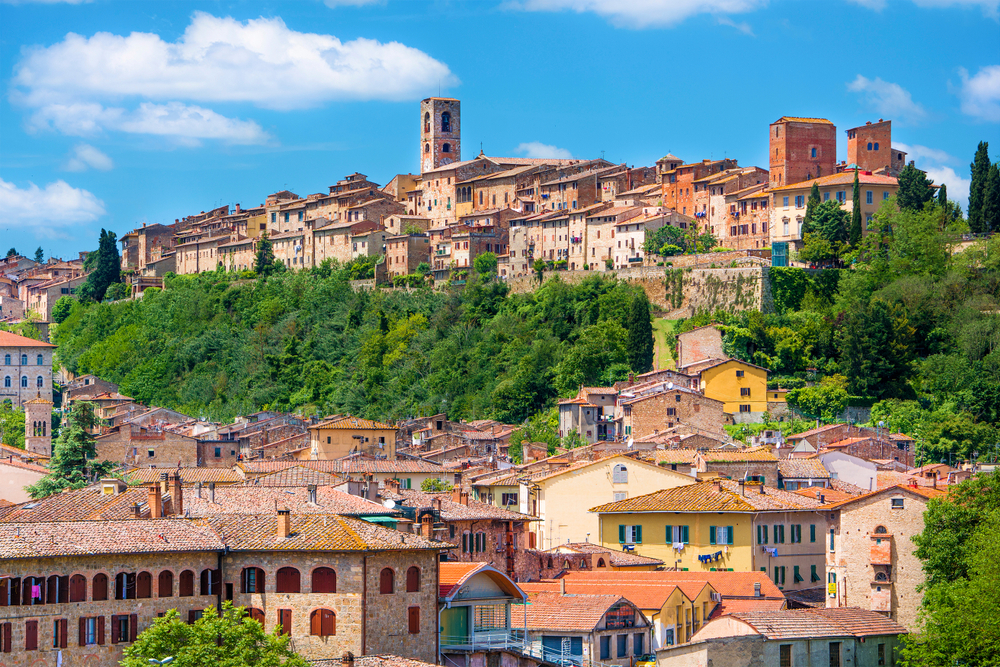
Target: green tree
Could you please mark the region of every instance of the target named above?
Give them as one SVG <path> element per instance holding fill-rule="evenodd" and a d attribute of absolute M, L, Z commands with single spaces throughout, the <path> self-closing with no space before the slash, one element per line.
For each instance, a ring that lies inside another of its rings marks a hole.
<path fill-rule="evenodd" d="M 15 408 L 7 401 L 0 401 L 0 440 L 3 444 L 21 449 L 25 448 L 25 415 L 23 409 Z"/>
<path fill-rule="evenodd" d="M 78 297 L 84 301 L 103 301 L 108 288 L 113 284 L 121 282 L 121 264 L 116 235 L 110 231 L 102 229 L 100 235 L 98 250 L 94 253 L 95 257 L 91 264 L 92 268 L 85 283 L 79 288 Z"/>
<path fill-rule="evenodd" d="M 40 498 L 60 492 L 65 489 L 76 489 L 84 487 L 95 479 L 108 473 L 115 465 L 110 462 L 95 462 L 91 461 L 96 455 L 93 436 L 87 430 L 96 425 L 97 421 L 92 403 L 79 401 L 74 403 L 73 407 L 62 426 L 58 437 L 53 444 L 53 452 L 49 467 L 49 473 L 35 484 L 25 488 L 33 498 Z"/>
<path fill-rule="evenodd" d="M 627 346 L 628 362 L 632 370 L 638 373 L 643 373 L 652 369 L 652 364 L 654 353 L 654 340 L 651 322 L 649 301 L 644 292 L 636 295 L 631 302 L 627 322 L 628 337 Z"/>
<path fill-rule="evenodd" d="M 558 434 L 559 421 L 557 407 L 536 413 L 527 419 L 522 427 L 512 433 L 510 438 L 511 449 L 515 451 L 517 456 L 516 462 L 521 462 L 524 445 L 537 442 L 541 442 L 547 444 L 547 450 L 550 455 L 555 453 L 555 448 L 561 443 Z"/>
<path fill-rule="evenodd" d="M 428 493 L 445 492 L 450 492 L 454 486 L 436 478 L 427 478 L 421 482 L 421 491 Z"/>
<path fill-rule="evenodd" d="M 839 338 L 842 372 L 848 379 L 848 389 L 852 394 L 879 398 L 890 397 L 901 391 L 902 382 L 910 370 L 910 362 L 913 356 L 913 336 L 915 332 L 901 306 L 873 298 L 869 304 L 846 314 Z"/>
<path fill-rule="evenodd" d="M 149 667 L 150 660 L 161 660 L 167 656 L 174 657 L 173 667 L 307 667 L 309 663 L 292 649 L 290 636 L 282 633 L 279 625 L 269 635 L 259 622 L 250 618 L 244 607 L 235 608 L 229 600 L 223 603 L 221 616 L 212 605 L 207 607 L 198 620 L 190 624 L 181 619 L 176 609 L 171 609 L 162 617 L 155 619 L 153 625 L 139 635 L 134 643 L 125 649 L 123 658 L 119 664 L 123 667 Z"/>
<path fill-rule="evenodd" d="M 545 261 L 541 259 L 537 259 L 532 263 L 532 268 L 536 275 L 539 284 L 543 283 L 543 276 L 546 265 Z"/>
<path fill-rule="evenodd" d="M 105 294 L 105 298 L 110 301 L 120 300 L 127 297 L 129 294 L 128 286 L 123 283 L 113 283 L 108 289 Z"/>
<path fill-rule="evenodd" d="M 76 302 L 74 298 L 68 295 L 64 295 L 59 298 L 52 307 L 52 318 L 55 323 L 60 324 L 68 318 Z"/>
<path fill-rule="evenodd" d="M 832 376 L 837 379 L 825 378 L 819 385 L 794 389 L 788 392 L 788 402 L 799 409 L 806 415 L 810 417 L 821 417 L 826 420 L 834 420 L 848 405 L 849 395 L 846 389 L 846 378 L 842 376 Z"/>
<path fill-rule="evenodd" d="M 483 276 L 492 276 L 496 274 L 498 263 L 496 254 L 492 252 L 488 252 L 478 255 L 473 261 L 475 272 Z"/>
<path fill-rule="evenodd" d="M 816 209 L 814 219 L 814 227 L 821 236 L 832 243 L 845 244 L 849 239 L 849 215 L 835 199 L 820 204 Z"/>
<path fill-rule="evenodd" d="M 816 208 L 822 203 L 819 189 L 818 182 L 814 181 L 811 188 L 806 207 L 806 211 L 803 219 L 802 228 L 802 234 L 811 233 L 814 229 L 814 219 Z"/>
<path fill-rule="evenodd" d="M 260 276 L 267 276 L 274 272 L 275 258 L 273 250 L 273 245 L 266 231 L 261 236 L 258 242 L 258 247 L 255 262 L 255 272 Z"/>
<path fill-rule="evenodd" d="M 981 215 L 981 225 L 983 234 L 1000 230 L 1000 163 L 994 163 L 990 168 L 984 191 Z"/>
<path fill-rule="evenodd" d="M 859 180 L 859 170 L 855 170 L 854 175 L 852 198 L 852 210 L 849 237 L 848 241 L 851 246 L 856 248 L 860 243 L 863 234 L 863 230 L 861 212 L 861 192 Z"/>
<path fill-rule="evenodd" d="M 939 206 L 943 209 L 947 209 L 948 201 L 947 188 L 946 184 L 942 183 L 939 188 L 937 201 Z"/>
<path fill-rule="evenodd" d="M 897 203 L 902 210 L 921 211 L 927 202 L 933 198 L 933 191 L 931 187 L 933 181 L 927 178 L 926 173 L 915 168 L 912 161 L 901 172 L 898 178 L 899 188 L 896 195 Z"/>
<path fill-rule="evenodd" d="M 19 253 L 17 252 L 16 248 L 12 247 L 6 252 L 6 257 L 9 257 L 18 256 Z"/>
<path fill-rule="evenodd" d="M 432 272 L 431 265 L 427 262 L 420 262 L 416 268 L 416 273 L 421 276 L 425 277 L 429 276 Z"/>
<path fill-rule="evenodd" d="M 34 260 L 36 263 L 40 264 L 44 263 L 44 253 L 43 249 L 40 245 L 35 251 Z"/>
<path fill-rule="evenodd" d="M 983 222 L 982 214 L 986 185 L 991 165 L 988 150 L 988 142 L 980 141 L 977 148 L 973 161 L 970 166 L 971 178 L 968 207 L 968 218 L 970 229 L 973 233 L 983 233 L 988 231 Z"/>

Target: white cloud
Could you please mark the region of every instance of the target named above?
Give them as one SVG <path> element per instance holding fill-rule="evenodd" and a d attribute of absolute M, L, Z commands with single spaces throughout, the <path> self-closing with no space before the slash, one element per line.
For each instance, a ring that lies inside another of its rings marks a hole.
<path fill-rule="evenodd" d="M 967 209 L 971 179 L 960 176 L 955 172 L 953 168 L 946 166 L 923 166 L 922 169 L 927 172 L 928 177 L 932 179 L 937 186 L 943 184 L 947 186 L 948 199 L 957 201 L 962 205 L 963 209 Z"/>
<path fill-rule="evenodd" d="M 949 199 L 957 201 L 965 208 L 967 207 L 970 186 L 971 182 L 970 177 L 960 176 L 951 165 L 956 165 L 960 163 L 959 159 L 945 151 L 920 145 L 910 145 L 895 141 L 892 147 L 907 152 L 907 160 L 913 160 L 916 167 L 927 172 L 928 177 L 933 179 L 934 183 L 939 185 L 943 184 L 947 185 Z"/>
<path fill-rule="evenodd" d="M 413 100 L 429 90 L 458 83 L 447 66 L 418 50 L 396 42 L 383 43 L 363 38 L 343 42 L 334 36 L 293 31 L 279 18 L 239 21 L 196 12 L 181 38 L 172 43 L 150 33 L 131 33 L 128 37 L 100 32 L 90 38 L 72 33 L 53 46 L 29 48 L 15 68 L 11 100 L 33 111 L 30 124 L 37 128 L 50 128 L 72 135 L 86 135 L 105 130 L 176 136 L 186 140 L 219 139 L 239 143 L 259 143 L 267 136 L 255 122 L 229 118 L 194 103 L 249 103 L 258 107 L 283 111 L 313 107 L 336 100 Z"/>
<path fill-rule="evenodd" d="M 898 148 L 908 154 L 908 159 L 913 160 L 920 166 L 924 161 L 941 164 L 953 164 L 959 162 L 956 158 L 945 151 L 920 145 L 909 145 L 897 141 L 893 141 L 892 148 Z"/>
<path fill-rule="evenodd" d="M 510 7 L 527 11 L 574 11 L 579 13 L 592 12 L 607 19 L 613 24 L 621 27 L 638 28 L 673 26 L 696 14 L 724 14 L 748 12 L 767 4 L 767 0 L 565 0 L 516 0 L 507 4 Z"/>
<path fill-rule="evenodd" d="M 910 93 L 898 84 L 884 81 L 877 77 L 873 81 L 859 74 L 854 81 L 847 84 L 847 89 L 852 92 L 862 93 L 867 104 L 885 117 L 911 123 L 918 123 L 926 116 L 926 112 L 920 104 L 914 102 Z"/>
<path fill-rule="evenodd" d="M 4 210 L 4 223 L 16 226 L 32 226 L 42 236 L 52 237 L 60 235 L 60 228 L 68 227 L 94 221 L 105 214 L 104 203 L 87 190 L 72 187 L 64 181 L 58 180 L 42 188 L 30 182 L 27 188 L 21 188 L 0 178 L 0 210 Z"/>
<path fill-rule="evenodd" d="M 535 141 L 520 144 L 513 152 L 529 158 L 554 159 L 571 159 L 572 155 L 569 150 Z"/>
<path fill-rule="evenodd" d="M 107 171 L 113 168 L 113 162 L 110 157 L 98 149 L 88 144 L 78 144 L 74 149 L 73 153 L 65 165 L 64 169 L 68 171 L 81 172 L 91 168 L 103 171 Z"/>
<path fill-rule="evenodd" d="M 976 75 L 970 78 L 966 69 L 960 68 L 959 73 L 962 79 L 962 86 L 959 92 L 962 112 L 973 117 L 990 122 L 1000 122 L 1000 65 L 991 65 L 980 69 Z"/>
<path fill-rule="evenodd" d="M 722 16 L 717 18 L 717 21 L 720 25 L 724 25 L 732 27 L 749 36 L 755 36 L 752 27 L 746 22 L 737 23 L 732 19 L 727 16 Z"/>

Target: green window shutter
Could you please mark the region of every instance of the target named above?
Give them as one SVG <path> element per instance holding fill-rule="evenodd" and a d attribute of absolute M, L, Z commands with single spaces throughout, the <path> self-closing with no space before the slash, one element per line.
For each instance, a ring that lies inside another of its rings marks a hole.
<path fill-rule="evenodd" d="M 685 544 L 689 543 L 689 526 L 685 525 L 681 527 L 682 529 L 681 541 Z"/>
<path fill-rule="evenodd" d="M 761 566 L 760 571 L 766 573 L 766 567 L 762 567 Z"/>
<path fill-rule="evenodd" d="M 715 572 L 717 568 L 713 567 L 711 568 L 710 569 L 711 572 Z"/>
<path fill-rule="evenodd" d="M 769 530 L 767 525 L 765 525 L 761 528 L 763 528 L 762 532 L 763 536 L 763 544 L 768 544 L 768 540 Z"/>
<path fill-rule="evenodd" d="M 642 544 L 642 526 L 637 524 L 634 528 L 635 534 L 635 544 Z"/>
<path fill-rule="evenodd" d="M 773 526 L 773 542 L 776 544 L 780 543 L 779 542 L 779 527 L 777 524 Z"/>
<path fill-rule="evenodd" d="M 815 543 L 816 539 L 816 528 L 815 524 L 814 524 L 810 526 L 810 542 Z"/>
<path fill-rule="evenodd" d="M 716 542 L 716 527 L 711 525 L 709 530 L 710 544 L 715 546 Z"/>
<path fill-rule="evenodd" d="M 779 568 L 778 566 L 774 566 L 774 570 L 773 579 L 774 582 L 777 586 L 780 582 L 779 579 Z"/>
<path fill-rule="evenodd" d="M 734 545 L 734 526 L 727 526 L 727 545 Z"/>
<path fill-rule="evenodd" d="M 619 525 L 619 541 L 620 545 L 625 543 L 625 526 L 623 525 Z"/>
<path fill-rule="evenodd" d="M 817 573 L 816 565 L 811 565 L 811 583 L 819 582 L 820 579 Z"/>
<path fill-rule="evenodd" d="M 757 544 L 762 544 L 762 532 L 761 527 L 759 524 L 757 527 Z"/>
<path fill-rule="evenodd" d="M 671 545 L 673 542 L 673 536 L 672 525 L 665 525 L 665 536 L 666 536 L 665 540 L 667 545 Z"/>
<path fill-rule="evenodd" d="M 784 524 L 780 525 L 780 543 L 783 544 L 785 543 L 785 537 Z"/>

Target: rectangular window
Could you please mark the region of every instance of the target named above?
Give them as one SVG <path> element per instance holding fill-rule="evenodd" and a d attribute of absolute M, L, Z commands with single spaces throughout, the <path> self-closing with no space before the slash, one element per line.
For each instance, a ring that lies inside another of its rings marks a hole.
<path fill-rule="evenodd" d="M 67 629 L 68 623 L 67 619 L 55 619 L 53 622 L 53 648 L 67 648 Z"/>
<path fill-rule="evenodd" d="M 890 193 L 887 191 L 885 191 L 884 190 L 882 199 L 884 200 L 888 200 L 890 196 Z"/>
<path fill-rule="evenodd" d="M 841 663 L 841 642 L 829 642 L 829 663 L 830 667 L 840 667 Z"/>
<path fill-rule="evenodd" d="M 793 583 L 799 583 L 805 581 L 800 574 L 800 566 L 796 564 L 793 568 Z"/>
<path fill-rule="evenodd" d="M 753 410 L 751 410 L 751 406 L 748 404 L 740 404 L 739 409 L 740 413 L 749 413 Z"/>
<path fill-rule="evenodd" d="M 811 147 L 811 158 L 816 158 L 817 156 L 817 150 L 814 146 L 812 149 Z"/>
<path fill-rule="evenodd" d="M 278 609 L 278 621 L 284 634 L 291 635 L 292 627 L 292 609 Z"/>
<path fill-rule="evenodd" d="M 506 506 L 519 504 L 518 495 L 517 493 L 502 493 L 501 496 L 502 501 L 502 505 Z"/>
<path fill-rule="evenodd" d="M 792 667 L 792 645 L 788 644 L 779 645 L 779 667 Z"/>
<path fill-rule="evenodd" d="M 884 643 L 879 643 L 877 646 L 877 665 L 881 666 L 886 664 L 885 660 L 885 656 L 886 652 Z"/>
<path fill-rule="evenodd" d="M 795 208 L 803 208 L 805 204 L 805 196 L 801 195 L 795 196 Z"/>
<path fill-rule="evenodd" d="M 611 659 L 611 636 L 602 636 L 600 639 L 600 658 L 603 660 Z"/>
<path fill-rule="evenodd" d="M 830 529 L 829 549 L 830 553 L 835 551 L 835 529 Z"/>
<path fill-rule="evenodd" d="M 31 651 L 38 649 L 38 620 L 28 620 L 25 625 L 25 651 Z"/>
<path fill-rule="evenodd" d="M 768 538 L 769 530 L 767 525 L 757 525 L 757 544 L 768 544 Z"/>
<path fill-rule="evenodd" d="M 824 192 L 823 195 L 823 200 L 824 202 L 829 200 L 830 196 L 830 193 L 828 192 Z"/>
<path fill-rule="evenodd" d="M 617 491 L 613 493 L 613 502 L 618 502 L 627 499 L 627 492 L 621 491 Z"/>
<path fill-rule="evenodd" d="M 689 544 L 689 526 L 685 525 L 668 525 L 665 530 L 666 538 L 666 542 L 669 544 L 676 544 L 678 543 Z"/>
<path fill-rule="evenodd" d="M 736 377 L 744 377 L 745 374 L 743 370 L 736 370 Z"/>
<path fill-rule="evenodd" d="M 815 544 L 816 540 L 816 528 L 815 524 L 814 524 L 810 526 L 810 542 Z"/>
<path fill-rule="evenodd" d="M 638 633 L 633 635 L 633 655 L 637 657 L 642 656 L 644 652 L 645 645 L 644 644 L 644 634 Z"/>
<path fill-rule="evenodd" d="M 783 206 L 788 209 L 790 199 L 788 196 L 784 196 L 786 197 L 783 197 Z"/>
<path fill-rule="evenodd" d="M 628 635 L 616 635 L 617 651 L 617 657 L 620 658 L 627 657 L 627 641 Z"/>
<path fill-rule="evenodd" d="M 904 498 L 892 498 L 891 501 L 891 509 L 904 509 Z"/>
<path fill-rule="evenodd" d="M 619 525 L 619 543 L 626 544 L 642 544 L 642 525 Z"/>
<path fill-rule="evenodd" d="M 810 577 L 811 576 L 810 583 L 816 583 L 822 581 L 818 575 L 817 571 L 817 567 L 814 563 L 811 567 Z"/>
<path fill-rule="evenodd" d="M 741 388 L 741 397 L 750 397 L 750 388 Z"/>
<path fill-rule="evenodd" d="M 420 630 L 420 610 L 419 606 L 412 606 L 408 608 L 408 632 L 411 634 L 419 634 Z"/>
<path fill-rule="evenodd" d="M 866 203 L 869 204 L 873 204 L 873 191 L 866 191 Z"/>

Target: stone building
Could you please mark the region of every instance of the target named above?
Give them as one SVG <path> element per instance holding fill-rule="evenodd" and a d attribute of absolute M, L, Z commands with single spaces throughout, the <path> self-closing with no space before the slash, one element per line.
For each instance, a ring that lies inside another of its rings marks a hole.
<path fill-rule="evenodd" d="M 724 359 L 727 355 L 723 352 L 721 331 L 714 325 L 706 325 L 678 334 L 677 339 L 677 366 L 681 368 L 699 362 L 711 359 Z"/>
<path fill-rule="evenodd" d="M 53 402 L 40 396 L 24 402 L 25 418 L 25 447 L 26 451 L 46 457 L 52 457 L 52 438 L 51 427 Z"/>
<path fill-rule="evenodd" d="M 622 410 L 622 430 L 626 438 L 640 439 L 659 431 L 663 431 L 682 424 L 695 429 L 716 433 L 724 432 L 723 426 L 731 421 L 724 412 L 724 405 L 722 401 L 707 397 L 698 391 L 668 383 L 653 386 L 634 398 L 622 398 L 620 403 Z"/>
<path fill-rule="evenodd" d="M 461 104 L 459 100 L 451 98 L 432 97 L 421 101 L 420 165 L 423 173 L 442 166 L 461 161 Z"/>
<path fill-rule="evenodd" d="M 663 200 L 663 205 L 682 214 L 694 217 L 696 212 L 696 197 L 700 188 L 694 184 L 713 174 L 717 174 L 738 167 L 736 160 L 727 158 L 722 160 L 702 160 L 701 162 L 681 165 L 660 174 Z"/>
<path fill-rule="evenodd" d="M 29 399 L 40 398 L 52 400 L 52 367 L 55 345 L 4 331 L 0 331 L 0 403 L 7 401 L 15 408 L 21 408 Z"/>
<path fill-rule="evenodd" d="M 121 258 L 121 267 L 123 271 L 131 269 L 142 270 L 148 263 L 157 261 L 165 254 L 173 251 L 175 230 L 175 225 L 149 224 L 144 223 L 143 226 L 123 235 L 119 241 L 122 245 Z"/>
<path fill-rule="evenodd" d="M 346 415 L 337 415 L 309 427 L 310 437 L 310 451 L 304 453 L 310 459 L 336 459 L 356 452 L 367 453 L 395 460 L 396 430 L 392 425 Z"/>
<path fill-rule="evenodd" d="M 826 607 L 854 606 L 882 614 L 914 632 L 919 629 L 918 616 L 922 595 L 917 589 L 924 581 L 922 563 L 914 553 L 912 538 L 924 530 L 924 512 L 930 499 L 946 496 L 946 491 L 915 485 L 895 486 L 823 507 L 831 517 L 826 537 Z"/>
<path fill-rule="evenodd" d="M 755 249 L 765 249 L 770 247 L 770 223 L 769 206 L 770 198 L 767 192 L 766 185 L 753 185 L 745 189 L 724 195 L 721 203 L 724 214 L 717 225 L 712 225 L 721 246 L 736 250 Z"/>
<path fill-rule="evenodd" d="M 769 129 L 770 187 L 775 188 L 836 174 L 836 127 L 829 120 L 818 118 L 805 118 L 784 116 L 771 124 Z"/>
<path fill-rule="evenodd" d="M 897 177 L 905 166 L 907 153 L 891 146 L 891 120 L 880 120 L 876 123 L 868 122 L 864 125 L 846 130 L 847 138 L 847 164 L 856 166 L 862 170 Z"/>
<path fill-rule="evenodd" d="M 778 465 L 778 459 L 766 446 L 737 450 L 711 450 L 697 453 L 695 464 L 699 472 L 715 473 L 728 479 L 754 481 L 777 489 L 779 484 Z"/>

